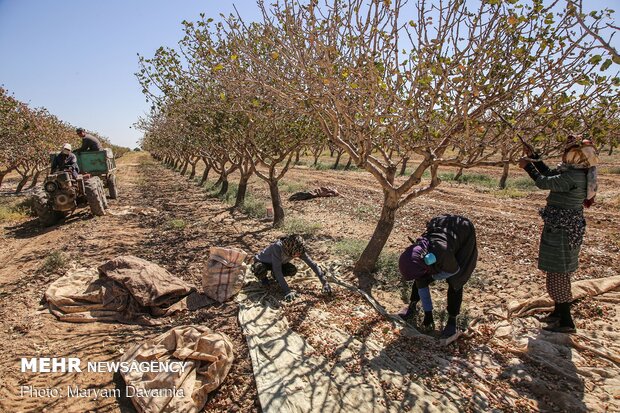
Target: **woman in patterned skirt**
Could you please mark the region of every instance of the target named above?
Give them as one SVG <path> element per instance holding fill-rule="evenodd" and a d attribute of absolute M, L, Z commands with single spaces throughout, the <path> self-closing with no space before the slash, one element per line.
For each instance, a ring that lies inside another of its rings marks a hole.
<path fill-rule="evenodd" d="M 592 142 L 577 135 L 569 135 L 561 162 L 556 169 L 550 169 L 537 155 L 526 149 L 526 153 L 534 162 L 524 158 L 519 161 L 519 166 L 523 168 L 535 182 L 536 186 L 541 189 L 550 190 L 546 206 L 539 211 L 544 222 L 539 251 L 538 268 L 546 273 L 546 285 L 548 293 L 555 303 L 554 311 L 543 320 L 550 324 L 543 329 L 554 332 L 571 333 L 577 331 L 569 309 L 572 301 L 571 282 L 571 275 L 578 267 L 578 258 L 586 225 L 582 207 L 588 207 L 593 203 L 597 188 L 597 171 L 598 157 Z"/>

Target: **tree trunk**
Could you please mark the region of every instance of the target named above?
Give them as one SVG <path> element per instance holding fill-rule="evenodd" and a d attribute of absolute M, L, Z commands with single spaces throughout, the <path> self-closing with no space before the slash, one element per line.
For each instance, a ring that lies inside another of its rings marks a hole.
<path fill-rule="evenodd" d="M 614 145 L 612 144 L 610 144 L 609 151 L 608 150 L 608 154 L 610 157 L 613 153 Z"/>
<path fill-rule="evenodd" d="M 236 208 L 240 208 L 244 203 L 245 198 L 247 190 L 247 186 L 250 175 L 246 175 L 242 174 L 238 184 L 238 189 L 237 193 L 234 207 Z"/>
<path fill-rule="evenodd" d="M 218 180 L 214 183 L 213 188 L 214 188 L 218 186 L 222 183 L 224 179 L 223 177 L 223 173 L 219 176 Z"/>
<path fill-rule="evenodd" d="M 185 160 L 183 163 L 183 166 L 181 171 L 181 175 L 184 176 L 187 171 L 189 165 L 189 161 Z"/>
<path fill-rule="evenodd" d="M 300 160 L 300 151 L 296 151 L 295 154 L 295 158 L 294 163 L 295 165 L 299 164 Z"/>
<path fill-rule="evenodd" d="M 507 180 L 509 173 L 510 162 L 504 162 L 502 175 L 499 182 L 499 189 L 505 189 Z"/>
<path fill-rule="evenodd" d="M 341 158 L 342 152 L 343 151 L 338 151 L 337 154 L 335 162 L 332 168 L 332 169 L 336 170 L 339 164 Z"/>
<path fill-rule="evenodd" d="M 37 184 L 40 177 L 42 171 L 38 170 L 34 175 L 33 179 L 29 187 L 29 189 L 30 189 L 34 188 Z"/>
<path fill-rule="evenodd" d="M 198 161 L 196 159 L 196 161 L 192 163 L 190 161 L 191 167 L 191 169 L 190 174 L 188 178 L 189 180 L 193 180 L 196 174 L 196 166 Z"/>
<path fill-rule="evenodd" d="M 400 176 L 404 176 L 406 173 L 407 163 L 409 159 L 409 157 L 404 157 L 402 160 L 402 164 L 401 169 L 399 174 Z"/>
<path fill-rule="evenodd" d="M 313 166 L 316 166 L 317 165 L 320 154 L 319 155 L 313 154 L 314 159 Z"/>
<path fill-rule="evenodd" d="M 283 224 L 285 215 L 283 209 L 279 190 L 278 185 L 278 181 L 273 180 L 269 182 L 269 186 L 272 203 L 274 217 L 273 218 L 273 227 L 279 227 Z"/>
<path fill-rule="evenodd" d="M 218 197 L 222 197 L 223 196 L 228 192 L 229 184 L 228 180 L 228 176 L 224 174 L 222 178 L 222 184 L 219 192 L 218 193 Z"/>
<path fill-rule="evenodd" d="M 394 196 L 391 200 L 388 194 L 384 194 L 384 200 L 380 217 L 370 240 L 354 267 L 354 274 L 358 277 L 360 289 L 369 293 L 375 280 L 372 273 L 375 269 L 379 256 L 389 237 L 394 226 L 395 220 L 395 215 L 398 208 L 398 201 Z"/>
<path fill-rule="evenodd" d="M 21 192 L 23 188 L 24 187 L 31 176 L 27 171 L 22 177 L 21 181 L 18 184 L 15 191 L 17 193 Z"/>
<path fill-rule="evenodd" d="M 333 157 L 334 156 L 335 148 L 333 147 L 331 147 L 329 148 L 330 152 L 330 157 Z"/>
<path fill-rule="evenodd" d="M 0 173 L 0 187 L 2 187 L 2 183 L 4 178 L 8 173 L 9 172 L 2 172 L 4 173 Z"/>
<path fill-rule="evenodd" d="M 463 168 L 460 168 L 455 175 L 453 179 L 453 180 L 458 181 L 461 177 L 463 173 Z"/>
<path fill-rule="evenodd" d="M 348 161 L 344 168 L 344 170 L 349 170 L 350 166 L 351 168 L 352 159 L 353 158 L 349 157 Z"/>
<path fill-rule="evenodd" d="M 199 185 L 202 186 L 207 182 L 208 177 L 211 167 L 207 165 L 206 165 L 200 182 Z"/>

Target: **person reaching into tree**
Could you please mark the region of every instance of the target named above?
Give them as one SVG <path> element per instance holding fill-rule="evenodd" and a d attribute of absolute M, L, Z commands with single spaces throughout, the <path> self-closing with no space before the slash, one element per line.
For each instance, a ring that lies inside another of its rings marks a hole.
<path fill-rule="evenodd" d="M 476 266 L 478 255 L 475 229 L 473 223 L 467 218 L 457 215 L 442 215 L 432 219 L 427 223 L 425 232 L 402 253 L 399 259 L 399 271 L 406 282 L 413 282 L 410 303 L 405 313 L 400 315 L 406 320 L 415 319 L 418 310 L 417 305 L 421 300 L 424 313 L 424 318 L 421 329 L 427 332 L 434 330 L 433 305 L 429 287 L 433 282 L 444 280 L 448 283 L 447 304 L 448 320 L 441 334 L 442 338 L 448 338 L 454 336 L 457 332 L 456 319 L 460 312 L 463 296 L 463 288 L 471 276 Z"/>
<path fill-rule="evenodd" d="M 546 273 L 546 287 L 548 293 L 555 303 L 553 312 L 543 319 L 548 325 L 543 329 L 554 332 L 573 333 L 577 331 L 569 308 L 572 302 L 571 275 L 578 267 L 578 258 L 586 226 L 583 208 L 592 206 L 597 189 L 597 175 L 598 155 L 591 141 L 584 138 L 580 135 L 568 135 L 561 164 L 555 169 L 551 169 L 535 154 L 529 148 L 525 148 L 525 152 L 529 159 L 523 157 L 519 162 L 519 166 L 525 170 L 534 181 L 538 188 L 549 190 L 546 206 L 539 211 L 544 223 L 539 247 L 538 268 Z"/>
<path fill-rule="evenodd" d="M 294 234 L 281 238 L 273 243 L 255 256 L 255 260 L 252 266 L 252 271 L 259 281 L 264 285 L 269 284 L 268 273 L 270 271 L 284 293 L 286 301 L 291 301 L 296 298 L 296 293 L 290 289 L 284 277 L 290 277 L 295 275 L 297 271 L 297 267 L 289 261 L 299 257 L 312 269 L 319 279 L 322 285 L 323 292 L 331 294 L 331 287 L 325 278 L 323 273 L 317 264 L 311 259 L 307 253 L 303 239 L 300 235 Z"/>

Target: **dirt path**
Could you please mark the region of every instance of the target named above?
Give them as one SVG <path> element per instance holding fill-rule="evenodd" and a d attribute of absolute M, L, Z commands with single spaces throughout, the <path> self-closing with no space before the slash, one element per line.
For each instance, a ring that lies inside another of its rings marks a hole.
<path fill-rule="evenodd" d="M 133 153 L 120 160 L 121 199 L 111 203 L 111 214 L 95 219 L 86 212 L 81 212 L 60 226 L 43 230 L 35 220 L 6 225 L 0 230 L 0 322 L 6 356 L 0 363 L 0 373 L 4 380 L 0 388 L 0 411 L 129 411 L 133 411 L 127 399 L 80 399 L 19 397 L 19 386 L 49 387 L 76 384 L 86 387 L 113 388 L 123 385 L 121 379 L 108 374 L 28 374 L 19 372 L 19 358 L 24 356 L 77 357 L 90 361 L 113 360 L 132 344 L 176 325 L 199 323 L 227 333 L 236 345 L 236 361 L 226 381 L 207 403 L 207 411 L 260 411 L 246 345 L 237 323 L 237 305 L 229 304 L 208 308 L 171 318 L 167 327 L 148 327 L 113 324 L 72 324 L 59 322 L 46 310 L 38 311 L 45 288 L 71 265 L 95 266 L 118 255 L 132 254 L 157 263 L 187 281 L 200 287 L 200 273 L 211 245 L 236 246 L 252 253 L 266 245 L 284 232 L 271 229 L 269 222 L 252 219 L 230 210 L 219 200 L 208 198 L 202 188 L 151 160 L 147 154 Z M 536 210 L 545 203 L 545 192 L 529 192 L 519 198 L 510 198 L 484 188 L 444 182 L 439 189 L 416 200 L 398 212 L 395 228 L 387 244 L 387 252 L 398 253 L 408 244 L 407 237 L 419 235 L 428 219 L 443 212 L 468 215 L 476 223 L 480 253 L 476 275 L 468 285 L 462 311 L 470 317 L 483 316 L 492 307 L 544 292 L 544 280 L 535 265 L 541 224 Z M 318 231 L 308 239 L 312 255 L 319 263 L 336 257 L 330 246 L 338 240 L 368 240 L 379 213 L 381 196 L 372 177 L 363 172 L 319 171 L 297 166 L 285 176 L 281 190 L 287 217 L 319 225 Z M 601 176 L 600 202 L 586 212 L 588 226 L 577 279 L 606 277 L 620 273 L 620 202 L 620 175 Z M 286 200 L 291 193 L 302 188 L 310 189 L 319 186 L 333 186 L 341 192 L 341 197 L 293 203 Z M 396 288 L 375 291 L 376 297 L 392 312 L 403 305 Z M 578 328 L 601 318 L 601 314 L 584 304 L 576 307 Z M 265 183 L 253 177 L 249 187 L 258 198 L 267 199 Z M 432 291 L 438 308 L 445 302 L 445 290 L 438 287 Z M 44 266 L 59 257 L 68 263 L 52 271 Z M 343 305 L 334 302 L 334 312 Z"/>
<path fill-rule="evenodd" d="M 219 201 L 205 200 L 203 191 L 181 182 L 176 174 L 152 162 L 147 154 L 132 154 L 120 160 L 120 199 L 111 203 L 111 214 L 94 219 L 84 210 L 63 224 L 49 229 L 42 229 L 35 220 L 3 227 L 0 240 L 0 294 L 1 298 L 0 319 L 5 357 L 0 362 L 0 375 L 3 379 L 0 391 L 0 412 L 30 411 L 79 412 L 94 410 L 103 412 L 134 411 L 128 399 L 102 398 L 95 400 L 79 398 L 20 396 L 20 386 L 39 388 L 60 387 L 76 384 L 83 388 L 113 388 L 123 386 L 121 378 L 102 373 L 20 373 L 19 357 L 78 357 L 85 361 L 115 360 L 130 345 L 158 334 L 172 326 L 193 323 L 203 324 L 228 334 L 235 344 L 236 360 L 228 378 L 208 403 L 209 411 L 255 411 L 259 410 L 246 344 L 236 321 L 237 308 L 235 304 L 216 306 L 169 318 L 169 324 L 163 327 L 150 327 L 105 323 L 75 324 L 58 322 L 47 310 L 38 311 L 45 288 L 71 265 L 95 266 L 118 255 L 131 254 L 156 262 L 185 280 L 200 286 L 199 266 L 207 258 L 209 246 L 221 243 L 245 230 L 243 222 L 234 223 L 229 213 Z M 68 263 L 52 273 L 42 268 L 50 256 L 60 256 Z M 257 241 L 251 235 L 237 238 L 239 246 L 252 246 Z"/>

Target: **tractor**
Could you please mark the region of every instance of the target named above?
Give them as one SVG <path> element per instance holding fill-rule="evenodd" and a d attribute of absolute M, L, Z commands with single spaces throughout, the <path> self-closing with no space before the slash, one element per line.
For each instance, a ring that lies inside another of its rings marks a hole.
<path fill-rule="evenodd" d="M 50 226 L 58 223 L 61 219 L 70 215 L 78 208 L 88 206 L 95 217 L 105 215 L 108 204 L 104 188 L 107 188 L 111 199 L 116 199 L 118 195 L 115 172 L 116 168 L 112 151 L 106 148 L 106 150 L 76 153 L 77 158 L 81 173 L 75 178 L 70 172 L 62 171 L 51 173 L 45 179 L 42 190 L 37 191 L 34 196 L 33 203 L 35 211 L 43 225 Z M 52 154 L 52 159 L 57 154 Z"/>

